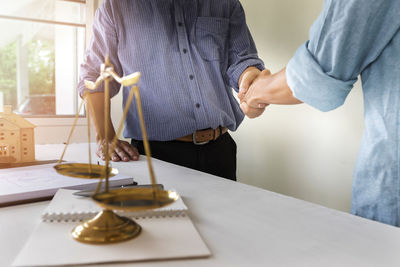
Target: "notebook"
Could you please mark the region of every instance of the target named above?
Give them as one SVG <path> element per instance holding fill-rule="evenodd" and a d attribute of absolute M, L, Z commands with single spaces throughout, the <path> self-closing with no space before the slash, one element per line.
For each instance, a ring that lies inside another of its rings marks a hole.
<path fill-rule="evenodd" d="M 99 181 L 98 179 L 81 179 L 68 177 L 58 174 L 53 167 L 55 164 L 43 164 L 45 165 L 40 165 L 7 169 L 0 169 L 0 207 L 5 206 L 29 202 L 51 199 L 59 188 L 80 189 L 94 189 Z M 133 184 L 133 179 L 126 175 L 118 174 L 110 179 L 110 186 L 116 186 L 129 184 Z"/>
<path fill-rule="evenodd" d="M 51 222 L 54 221 L 81 221 L 89 219 L 93 217 L 102 210 L 91 198 L 74 196 L 73 191 L 64 189 L 58 190 L 53 199 L 43 212 L 42 216 L 42 220 Z M 117 214 L 135 219 L 143 218 L 162 217 L 177 217 L 186 215 L 187 208 L 180 197 L 177 201 L 168 206 L 147 211 L 133 212 L 115 211 Z"/>
<path fill-rule="evenodd" d="M 74 241 L 70 234 L 71 230 L 79 223 L 71 220 L 80 220 L 84 218 L 80 213 L 89 214 L 97 209 L 89 199 L 71 195 L 75 191 L 60 189 L 42 215 L 42 221 L 30 237 L 27 242 L 14 261 L 13 266 L 49 266 L 95 264 L 105 263 L 176 259 L 181 258 L 197 258 L 211 256 L 210 252 L 187 214 L 187 209 L 182 200 L 169 206 L 154 211 L 150 214 L 123 214 L 128 215 L 138 219 L 133 219 L 142 226 L 142 232 L 138 237 L 121 243 L 102 245 L 91 245 Z"/>

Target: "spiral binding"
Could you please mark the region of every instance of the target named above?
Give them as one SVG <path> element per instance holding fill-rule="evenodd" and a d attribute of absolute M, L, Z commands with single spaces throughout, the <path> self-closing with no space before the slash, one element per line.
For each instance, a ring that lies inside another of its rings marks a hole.
<path fill-rule="evenodd" d="M 127 217 L 138 220 L 139 219 L 167 218 L 180 217 L 186 217 L 186 210 L 165 210 L 155 211 L 149 210 L 151 211 L 133 212 L 126 212 L 116 211 L 117 214 L 121 216 Z M 82 212 L 64 213 L 46 213 L 42 215 L 42 221 L 47 222 L 80 222 L 91 219 L 99 213 L 95 212 L 88 212 L 80 211 Z"/>

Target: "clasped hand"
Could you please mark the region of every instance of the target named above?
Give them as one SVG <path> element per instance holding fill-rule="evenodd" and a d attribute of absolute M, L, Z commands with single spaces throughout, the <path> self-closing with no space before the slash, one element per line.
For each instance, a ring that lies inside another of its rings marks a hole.
<path fill-rule="evenodd" d="M 251 118 L 255 118 L 261 115 L 269 104 L 265 101 L 264 97 L 265 93 L 265 88 L 268 83 L 271 75 L 270 71 L 266 69 L 260 72 L 257 68 L 257 71 L 252 70 L 251 72 L 247 72 L 243 74 L 240 84 L 240 88 L 238 96 L 240 101 L 240 107 L 245 115 Z"/>
<path fill-rule="evenodd" d="M 257 74 L 252 71 L 253 75 L 250 75 L 250 71 L 243 74 L 240 81 L 240 90 L 238 96 L 240 100 L 240 106 L 244 114 L 250 118 L 255 118 L 260 116 L 264 112 L 266 107 L 270 104 L 298 104 L 302 102 L 295 98 L 286 81 L 286 67 L 279 72 L 272 75 L 268 68 L 260 72 L 259 69 Z"/>

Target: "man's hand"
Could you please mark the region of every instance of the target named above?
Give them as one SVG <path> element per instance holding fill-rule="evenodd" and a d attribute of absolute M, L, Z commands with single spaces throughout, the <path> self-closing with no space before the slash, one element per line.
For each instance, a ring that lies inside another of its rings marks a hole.
<path fill-rule="evenodd" d="M 104 101 L 104 92 L 96 92 L 88 95 L 86 106 L 87 114 L 93 119 L 93 123 L 96 127 L 97 137 L 96 135 L 97 148 L 96 152 L 97 156 L 104 160 L 105 160 L 105 130 L 108 126 L 109 132 L 109 138 L 108 144 L 110 152 L 109 154 L 112 161 L 121 161 L 139 160 L 139 155 L 138 150 L 133 146 L 127 142 L 118 139 L 116 143 L 115 147 L 111 152 L 112 141 L 112 137 L 115 136 L 115 131 L 110 116 L 106 120 L 104 112 L 105 108 Z M 88 105 L 90 101 L 91 105 Z"/>
<path fill-rule="evenodd" d="M 261 72 L 258 68 L 251 66 L 244 70 L 239 79 L 239 92 L 238 96 L 240 100 L 242 99 L 253 82 L 258 76 Z"/>
<path fill-rule="evenodd" d="M 251 119 L 254 118 L 261 116 L 264 111 L 266 106 L 262 108 L 253 108 L 248 106 L 246 102 L 241 102 L 240 107 L 244 114 Z"/>
<path fill-rule="evenodd" d="M 242 106 L 247 106 L 247 110 L 251 109 L 255 109 L 264 108 L 268 105 L 266 97 L 266 93 L 273 76 L 269 70 L 265 69 L 259 74 L 257 78 L 246 92 L 246 93 L 241 99 L 241 103 L 245 103 L 247 104 Z"/>
<path fill-rule="evenodd" d="M 257 78 L 252 84 L 246 93 L 241 100 L 241 108 L 244 113 L 250 118 L 254 118 L 259 116 L 264 112 L 256 109 L 265 109 L 266 106 L 270 104 L 296 104 L 303 103 L 294 97 L 291 90 L 287 84 L 286 79 L 286 73 L 285 68 L 279 72 L 275 74 L 271 75 L 270 70 L 265 70 L 261 72 Z"/>
<path fill-rule="evenodd" d="M 137 148 L 133 146 L 129 143 L 118 139 L 116 143 L 116 145 L 113 151 L 111 151 L 112 142 L 110 141 L 109 140 L 110 158 L 111 160 L 117 162 L 122 160 L 122 161 L 126 162 L 131 160 L 135 161 L 139 159 L 139 154 Z M 105 160 L 105 141 L 104 139 L 102 140 L 98 140 L 97 143 L 97 149 L 96 153 L 98 157 L 99 157 L 103 160 Z"/>
<path fill-rule="evenodd" d="M 239 92 L 238 96 L 240 100 L 240 106 L 243 112 L 247 117 L 251 118 L 255 118 L 260 116 L 265 110 L 265 108 L 269 105 L 267 104 L 260 104 L 256 107 L 250 106 L 245 102 L 246 96 L 246 95 L 251 87 L 252 87 L 253 83 L 259 79 L 261 75 L 269 75 L 271 74 L 269 70 L 265 68 L 265 70 L 259 72 L 256 77 L 252 80 L 250 84 L 245 84 L 249 86 L 247 87 L 243 86 Z M 253 74 L 252 79 L 254 76 L 254 74 L 252 73 Z M 253 93 L 252 91 L 251 94 Z"/>

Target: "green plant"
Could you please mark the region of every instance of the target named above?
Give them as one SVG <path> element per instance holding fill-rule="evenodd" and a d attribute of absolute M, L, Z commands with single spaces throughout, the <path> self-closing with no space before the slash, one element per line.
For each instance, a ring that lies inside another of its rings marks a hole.
<path fill-rule="evenodd" d="M 27 63 L 29 71 L 29 91 L 30 95 L 43 94 L 54 94 L 55 64 L 54 41 L 45 41 L 34 39 L 27 44 L 28 54 L 28 61 Z M 16 42 L 13 42 L 0 49 L 0 92 L 3 92 L 5 104 L 10 104 L 16 107 L 17 103 L 17 69 Z"/>

